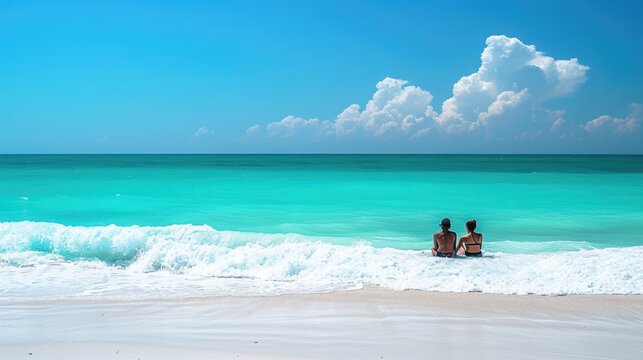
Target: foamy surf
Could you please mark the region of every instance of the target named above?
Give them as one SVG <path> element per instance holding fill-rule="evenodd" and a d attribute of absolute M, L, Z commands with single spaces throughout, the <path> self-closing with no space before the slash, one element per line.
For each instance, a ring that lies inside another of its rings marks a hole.
<path fill-rule="evenodd" d="M 359 288 L 365 285 L 374 285 L 396 290 L 413 289 L 439 291 L 553 295 L 578 294 L 643 294 L 643 246 L 620 248 L 592 249 L 582 242 L 562 244 L 565 250 L 524 254 L 511 252 L 511 244 L 489 244 L 485 257 L 480 259 L 444 259 L 431 257 L 429 252 L 372 247 L 365 239 L 353 239 L 352 245 L 337 245 L 329 238 L 290 234 L 270 234 L 218 231 L 209 226 L 177 225 L 154 227 L 135 226 L 123 227 L 114 225 L 89 227 L 33 222 L 0 222 L 0 299 L 83 298 L 163 298 L 230 295 L 268 295 L 333 291 Z M 522 247 L 550 250 L 561 244 L 521 244 Z"/>

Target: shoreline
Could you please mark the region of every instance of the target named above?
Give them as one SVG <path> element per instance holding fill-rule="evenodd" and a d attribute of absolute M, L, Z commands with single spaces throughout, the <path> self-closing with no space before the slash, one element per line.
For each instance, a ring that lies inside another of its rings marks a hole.
<path fill-rule="evenodd" d="M 410 290 L 397 292 L 370 286 L 363 289 L 327 293 L 266 296 L 230 296 L 181 299 L 121 301 L 77 300 L 12 302 L 0 303 L 0 352 L 17 359 L 68 359 L 75 349 L 86 349 L 101 359 L 146 358 L 168 359 L 188 356 L 192 358 L 288 359 L 424 359 L 428 355 L 450 357 L 475 356 L 485 358 L 568 358 L 573 357 L 635 359 L 643 354 L 643 295 L 576 295 L 556 296 L 429 292 Z"/>
<path fill-rule="evenodd" d="M 314 301 L 336 303 L 363 303 L 402 304 L 413 306 L 424 306 L 431 308 L 440 306 L 446 310 L 456 310 L 455 299 L 466 303 L 477 300 L 482 300 L 483 307 L 478 310 L 493 311 L 492 305 L 499 303 L 510 303 L 515 306 L 525 306 L 529 305 L 542 306 L 550 310 L 557 308 L 579 311 L 586 309 L 598 308 L 612 303 L 643 304 L 643 294 L 514 294 L 488 293 L 480 291 L 459 292 L 411 289 L 395 290 L 376 285 L 364 285 L 362 288 L 300 293 L 262 294 L 253 293 L 247 294 L 198 295 L 194 296 L 146 298 L 84 297 L 5 299 L 0 301 L 0 308 L 4 305 L 74 304 L 83 305 L 136 304 L 145 303 L 195 303 L 199 304 L 220 303 L 237 300 L 249 300 L 253 299 L 267 304 L 299 300 L 307 302 Z M 577 307 L 580 302 L 581 308 Z"/>

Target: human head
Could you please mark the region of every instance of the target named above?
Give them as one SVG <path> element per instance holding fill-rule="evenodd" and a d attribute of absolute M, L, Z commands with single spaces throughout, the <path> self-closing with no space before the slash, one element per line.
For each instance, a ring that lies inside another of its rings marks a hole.
<path fill-rule="evenodd" d="M 451 222 L 449 218 L 445 218 L 441 220 L 440 226 L 444 232 L 445 231 L 449 230 L 451 226 Z"/>
<path fill-rule="evenodd" d="M 467 231 L 471 232 L 475 231 L 477 224 L 475 219 L 473 220 L 467 221 L 465 226 L 466 226 Z"/>

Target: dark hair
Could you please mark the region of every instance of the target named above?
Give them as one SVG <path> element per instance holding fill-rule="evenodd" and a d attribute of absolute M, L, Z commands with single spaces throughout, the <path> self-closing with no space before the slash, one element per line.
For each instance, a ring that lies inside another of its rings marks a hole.
<path fill-rule="evenodd" d="M 476 220 L 471 220 L 466 222 L 466 226 L 467 230 L 471 232 L 475 231 L 477 225 Z"/>
<path fill-rule="evenodd" d="M 447 232 L 450 228 L 451 226 L 451 222 L 449 218 L 445 218 L 441 221 L 440 226 L 442 228 L 443 232 Z"/>

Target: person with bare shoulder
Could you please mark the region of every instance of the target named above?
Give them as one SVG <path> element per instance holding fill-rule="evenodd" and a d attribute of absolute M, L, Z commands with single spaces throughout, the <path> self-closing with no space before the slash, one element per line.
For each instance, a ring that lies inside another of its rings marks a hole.
<path fill-rule="evenodd" d="M 476 233 L 475 230 L 477 225 L 476 220 L 471 220 L 466 222 L 465 227 L 467 231 L 467 235 L 463 236 L 460 240 L 458 246 L 458 253 L 465 256 L 470 257 L 481 257 L 482 255 L 481 247 L 483 239 L 483 235 L 480 233 Z"/>
<path fill-rule="evenodd" d="M 455 232 L 450 231 L 451 223 L 450 219 L 446 218 L 441 221 L 440 226 L 443 231 L 436 232 L 433 236 L 434 248 L 433 246 L 432 252 L 433 256 L 451 258 L 454 256 L 455 251 L 455 247 L 457 236 Z"/>

